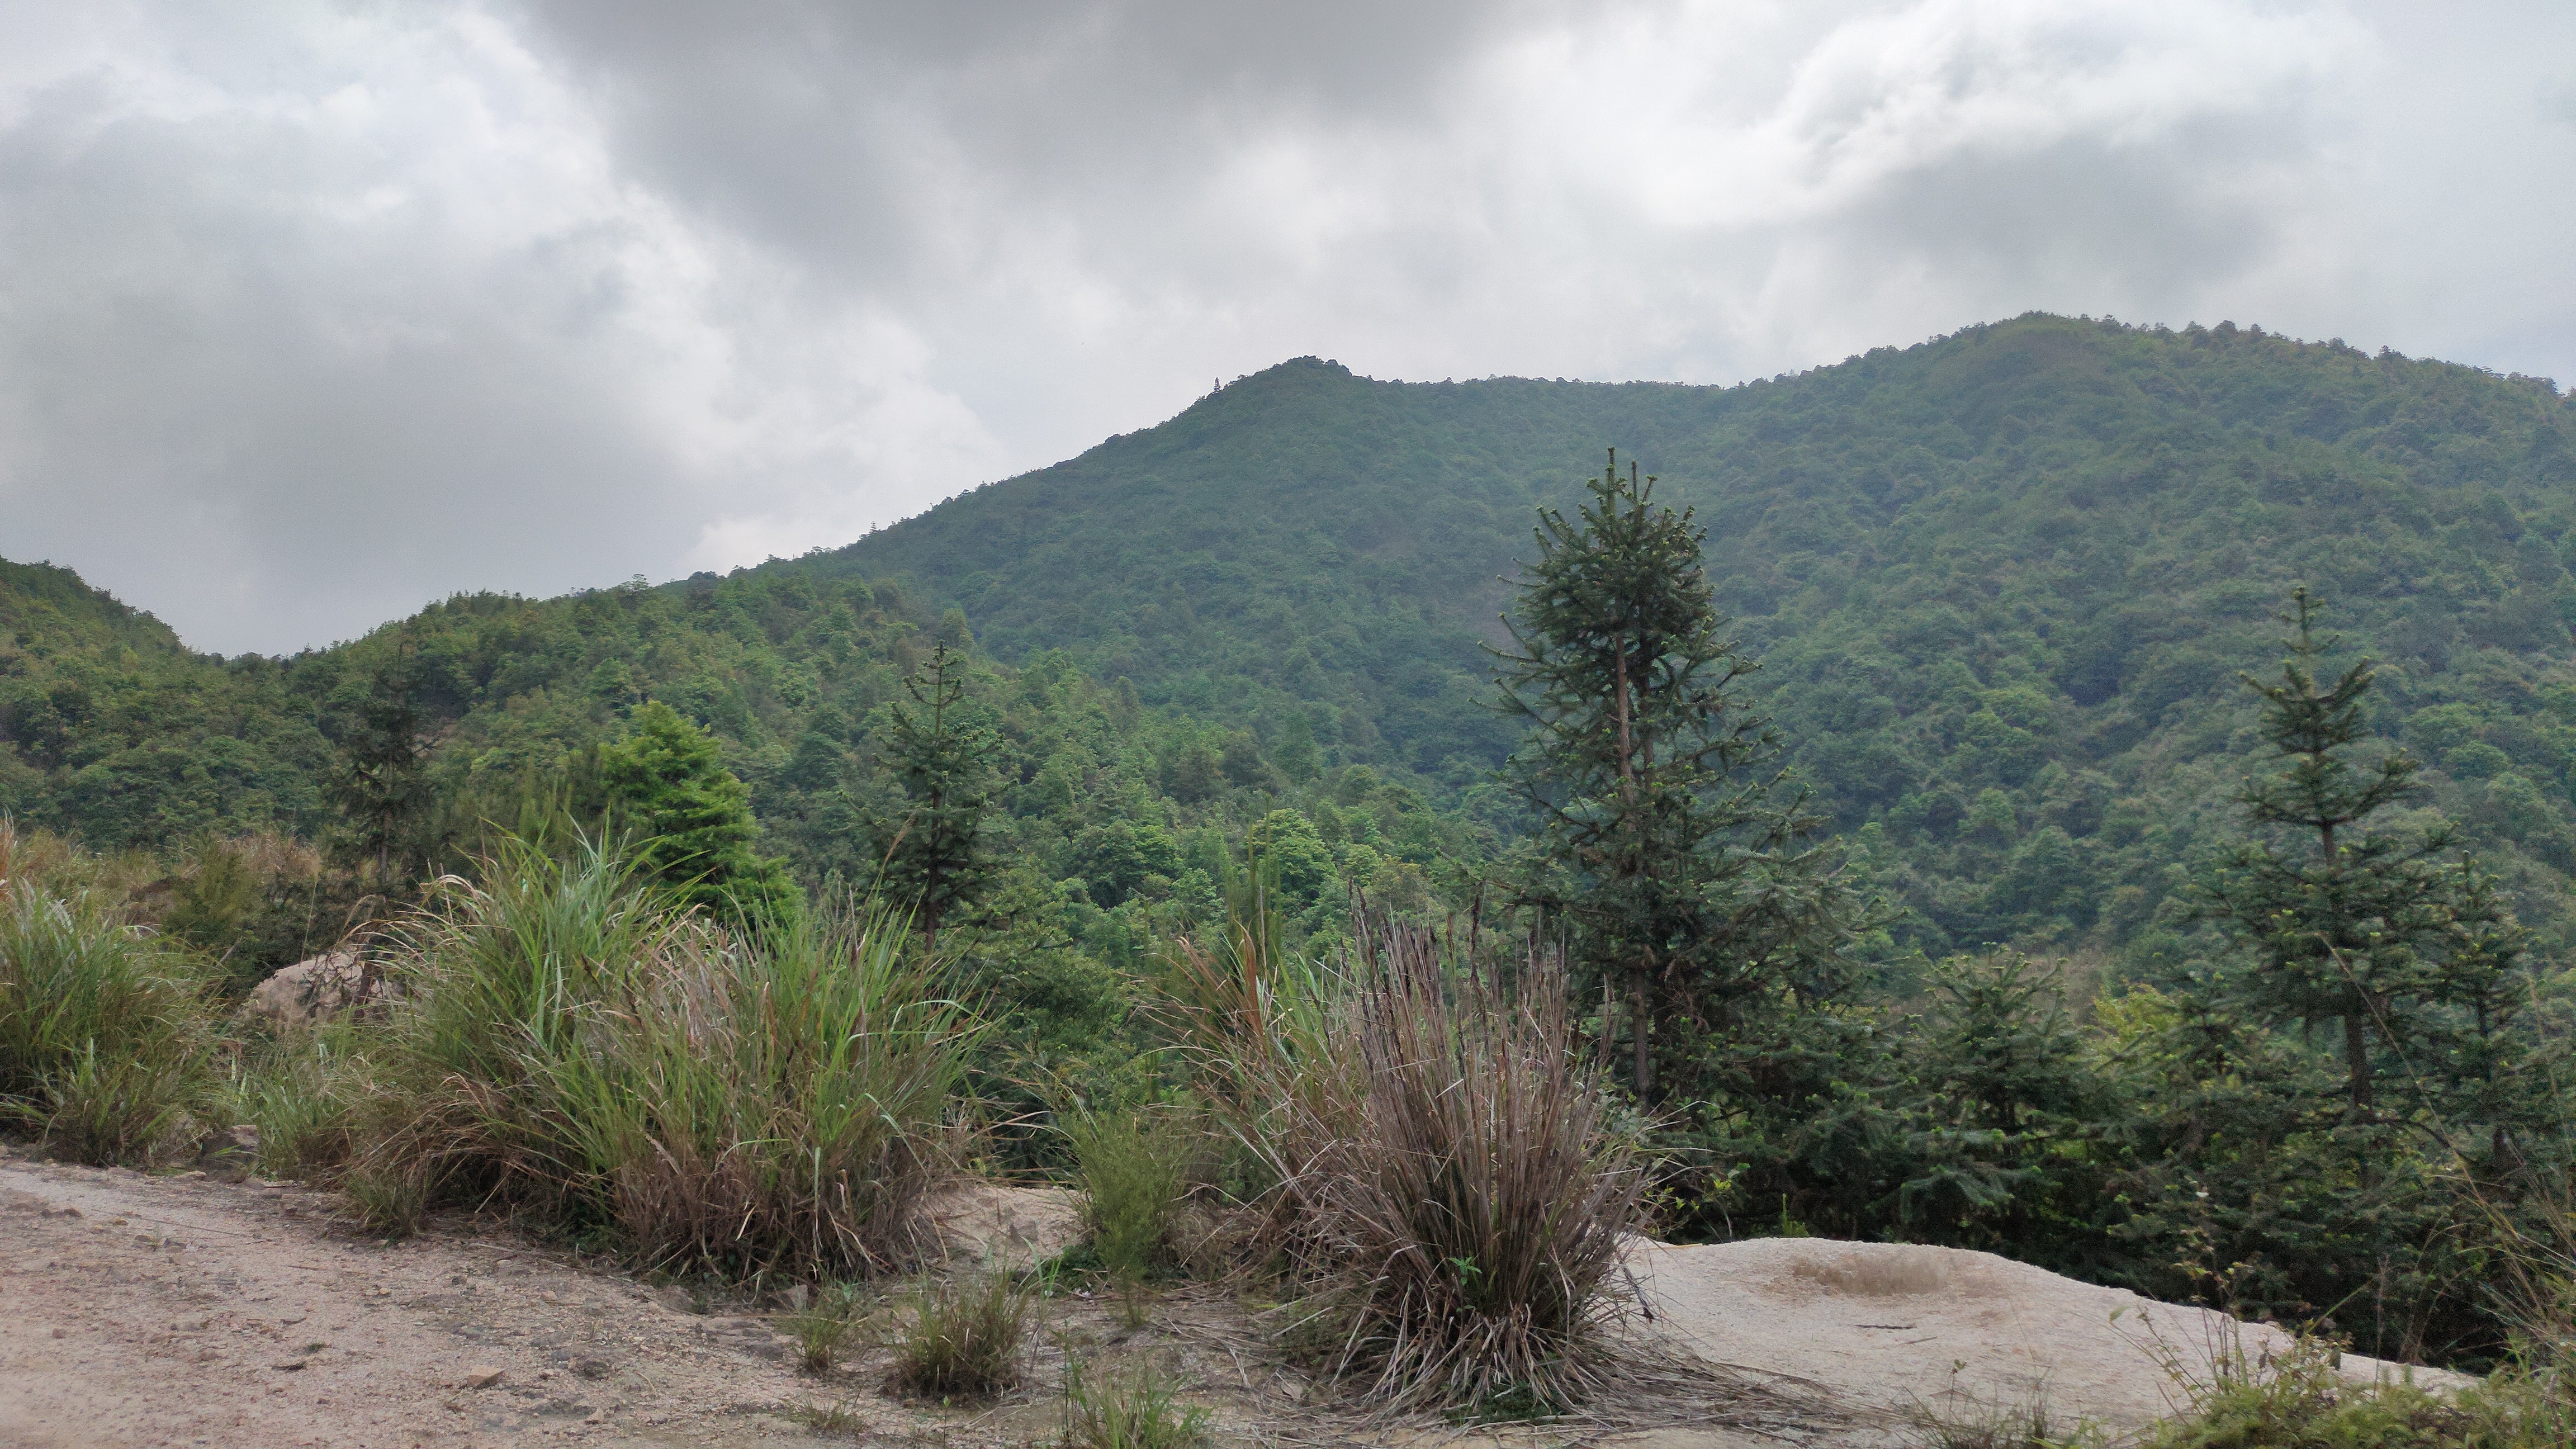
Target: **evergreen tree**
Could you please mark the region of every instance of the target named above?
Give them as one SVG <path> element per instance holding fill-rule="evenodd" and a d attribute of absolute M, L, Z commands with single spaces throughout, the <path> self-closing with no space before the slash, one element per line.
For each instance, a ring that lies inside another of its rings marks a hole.
<path fill-rule="evenodd" d="M 1526 721 L 1526 740 L 1507 765 L 1507 779 L 1540 821 L 1528 898 L 1576 928 L 1578 957 L 1592 990 L 1625 992 L 1631 1084 L 1641 1101 L 1657 1099 L 1657 1065 L 1696 1067 L 1706 1040 L 1737 1026 L 1741 1007 L 1770 988 L 1822 988 L 1838 967 L 1849 924 L 1816 834 L 1822 823 L 1784 783 L 1779 738 L 1739 692 L 1756 665 L 1727 637 L 1702 566 L 1703 530 L 1651 499 L 1653 480 L 1617 472 L 1615 452 L 1575 522 L 1544 508 L 1507 626 L 1517 647 L 1499 655 L 1504 709 Z M 1615 1028 L 1605 1003 L 1605 1044 Z"/>
<path fill-rule="evenodd" d="M 2325 683 L 2319 665 L 2336 642 L 2316 635 L 2317 605 L 2303 586 L 2293 592 L 2287 657 L 2277 683 L 2241 676 L 2264 701 L 2262 734 L 2282 767 L 2268 778 L 2249 779 L 2237 794 L 2251 824 L 2270 833 L 2230 851 L 2200 884 L 2202 907 L 2258 967 L 2241 979 L 2242 1002 L 2261 1020 L 2339 1023 L 2348 1115 L 2366 1121 L 2377 1109 L 2379 1056 L 2406 1048 L 2415 1027 L 2434 1024 L 2428 1009 L 2470 994 L 2488 1002 L 2520 956 L 2519 932 L 2473 865 L 2446 862 L 2455 834 L 2447 821 L 2417 833 L 2372 829 L 2370 817 L 2416 793 L 2417 761 L 2392 748 L 2370 766 L 2351 759 L 2365 731 L 2364 702 L 2375 681 L 2373 665 L 2362 659 Z"/>
<path fill-rule="evenodd" d="M 398 853 L 407 865 L 419 855 L 419 826 L 435 798 L 426 769 L 426 722 L 415 704 L 406 670 L 392 667 L 376 675 L 369 696 L 357 706 L 353 726 L 341 743 L 339 767 L 331 783 L 331 797 L 350 826 L 354 851 L 373 858 L 379 883 L 389 880 Z"/>
<path fill-rule="evenodd" d="M 928 659 L 903 683 L 912 705 L 892 710 L 887 751 L 906 804 L 900 813 L 879 822 L 879 878 L 885 889 L 916 908 L 925 936 L 935 944 L 940 926 L 979 901 L 1000 867 L 990 849 L 987 820 L 991 805 L 992 759 L 999 747 L 990 730 L 972 721 L 960 707 L 965 697 L 964 658 L 943 641 L 934 645 Z"/>
<path fill-rule="evenodd" d="M 601 749 L 601 771 L 616 826 L 633 834 L 637 862 L 675 890 L 684 903 L 736 924 L 780 922 L 797 911 L 801 898 L 783 860 L 762 855 L 754 848 L 760 834 L 745 784 L 723 765 L 716 739 L 658 700 L 635 710 L 629 737 Z"/>

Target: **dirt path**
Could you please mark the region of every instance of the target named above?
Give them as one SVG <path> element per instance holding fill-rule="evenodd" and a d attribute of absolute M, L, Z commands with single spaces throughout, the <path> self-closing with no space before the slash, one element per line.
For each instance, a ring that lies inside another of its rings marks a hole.
<path fill-rule="evenodd" d="M 688 1294 L 538 1249 L 508 1232 L 450 1223 L 395 1245 L 359 1238 L 339 1218 L 335 1198 L 293 1186 L 82 1168 L 0 1155 L 0 1449 L 172 1446 L 242 1449 L 295 1445 L 439 1449 L 536 1444 L 798 1447 L 885 1439 L 929 1449 L 1053 1444 L 1061 1422 L 1057 1391 L 1069 1356 L 1111 1370 L 1146 1360 L 1214 1415 L 1219 1444 L 1334 1449 L 1363 1442 L 1436 1448 L 1557 1449 L 1576 1443 L 1644 1449 L 1731 1449 L 1856 1443 L 1847 1420 L 1753 1389 L 1693 1386 L 1682 1403 L 1622 1406 L 1626 1423 L 1660 1427 L 1623 1434 L 1579 1425 L 1467 1435 L 1439 1424 L 1367 1428 L 1322 1406 L 1313 1386 L 1251 1333 L 1240 1306 L 1214 1290 L 1177 1290 L 1158 1300 L 1152 1326 L 1124 1329 L 1104 1301 L 1050 1299 L 1042 1314 L 1029 1385 L 999 1403 L 956 1412 L 884 1397 L 882 1354 L 818 1380 L 795 1371 L 789 1344 L 764 1316 L 700 1311 Z M 944 1226 L 996 1258 L 1021 1262 L 1057 1247 L 1071 1220 L 1061 1194 L 1005 1188 L 933 1207 Z M 837 1410 L 838 1423 L 815 1426 L 814 1409 Z"/>
<path fill-rule="evenodd" d="M 1333 1415 L 1220 1291 L 1183 1288 L 1165 1296 L 1145 1330 L 1121 1328 L 1104 1301 L 1048 1300 L 1028 1386 L 998 1404 L 954 1412 L 884 1397 L 882 1354 L 819 1379 L 800 1374 L 773 1322 L 540 1248 L 490 1225 L 452 1222 L 395 1245 L 355 1236 L 329 1196 L 285 1185 L 80 1168 L 0 1155 L 0 1449 L 167 1445 L 230 1449 L 301 1445 L 442 1449 L 538 1443 L 795 1447 L 887 1438 L 928 1449 L 1034 1446 L 1056 1439 L 1067 1358 L 1112 1368 L 1143 1358 L 1215 1413 L 1219 1442 L 1312 1449 L 1374 1442 L 1418 1449 L 1741 1449 L 1905 1444 L 1915 1411 L 2050 1402 L 2065 1417 L 2132 1431 L 2166 1406 L 2170 1382 L 2139 1334 L 2142 1316 L 2186 1348 L 2212 1337 L 2214 1315 L 2163 1307 L 1989 1256 L 1923 1248 L 1781 1240 L 1698 1248 L 1646 1247 L 1634 1266 L 1658 1317 L 1649 1333 L 1735 1372 L 1680 1386 L 1671 1401 L 1615 1405 L 1619 1423 L 1466 1434 L 1435 1425 L 1369 1427 Z M 1074 1228 L 1061 1192 L 985 1188 L 934 1210 L 967 1249 L 1019 1264 L 1055 1251 Z M 2348 1359 L 2357 1378 L 2385 1367 Z"/>
<path fill-rule="evenodd" d="M 690 1314 L 631 1279 L 589 1270 L 508 1241 L 429 1234 L 395 1246 L 357 1240 L 334 1227 L 331 1200 L 296 1188 L 10 1161 L 0 1162 L 0 1446 L 456 1446 L 554 1441 L 677 1445 L 826 1443 L 788 1418 L 785 1407 L 813 1399 L 813 1384 L 794 1375 L 785 1347 L 763 1320 Z"/>

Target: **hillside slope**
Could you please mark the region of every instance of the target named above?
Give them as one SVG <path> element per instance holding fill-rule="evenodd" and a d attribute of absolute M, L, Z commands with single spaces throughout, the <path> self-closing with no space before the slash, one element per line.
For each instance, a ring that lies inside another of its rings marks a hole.
<path fill-rule="evenodd" d="M 1612 443 L 1663 479 L 1662 496 L 1699 509 L 1723 603 L 1768 666 L 1762 679 L 1808 778 L 1903 900 L 1926 944 L 2148 932 L 2170 868 L 2196 851 L 2242 764 L 2240 669 L 2269 667 L 2276 610 L 2295 581 L 2322 592 L 2352 645 L 2388 662 L 2382 727 L 2436 764 L 2434 789 L 2514 871 L 2536 915 L 2556 917 L 2560 874 L 2576 860 L 2576 675 L 2570 675 L 2576 407 L 2543 382 L 2233 328 L 2173 332 L 2035 315 L 1736 389 L 1526 380 L 1396 385 L 1305 358 L 1227 387 L 1159 427 L 1112 440 L 1068 463 L 983 488 L 842 550 L 773 567 L 902 577 L 965 609 L 1001 656 L 1054 647 L 1161 700 L 1273 731 L 1295 716 L 1346 758 L 1393 760 L 1464 789 L 1507 745 L 1500 723 L 1479 708 L 1486 672 L 1480 652 L 1538 503 L 1564 503 Z"/>
<path fill-rule="evenodd" d="M 1570 500 L 1609 444 L 1638 459 L 1709 527 L 1712 569 L 1806 778 L 1905 915 L 1901 935 L 1935 952 L 1996 939 L 2108 944 L 2141 959 L 2176 950 L 2172 876 L 2225 825 L 2250 719 L 2235 673 L 2269 666 L 2279 602 L 2301 580 L 2325 595 L 2353 646 L 2386 662 L 2378 725 L 2431 762 L 2431 793 L 2507 871 L 2530 918 L 2563 927 L 2566 872 L 2576 865 L 2576 578 L 2576 406 L 2541 382 L 2225 327 L 2171 332 L 2036 315 L 1741 388 L 1509 381 L 1376 383 L 1312 358 L 1280 365 L 1066 463 L 980 489 L 841 550 L 666 586 L 545 601 L 459 597 L 348 646 L 283 660 L 204 658 L 63 571 L 17 565 L 0 574 L 0 809 L 114 846 L 267 822 L 315 829 L 340 721 L 388 668 L 414 676 L 450 786 L 477 789 L 610 733 L 637 699 L 662 696 L 716 729 L 782 844 L 812 873 L 852 864 L 848 826 L 871 785 L 871 725 L 922 632 L 953 604 L 1005 670 L 991 682 L 1018 841 L 1045 880 L 1103 870 L 1081 841 L 1122 821 L 1234 839 L 1267 809 L 1335 798 L 1316 823 L 1328 846 L 1396 837 L 1417 865 L 1464 837 L 1428 826 L 1416 795 L 1389 795 L 1375 836 L 1335 813 L 1389 787 L 1316 772 L 1365 763 L 1501 830 L 1512 820 L 1484 779 L 1510 738 L 1490 709 L 1484 653 L 1537 504 Z"/>

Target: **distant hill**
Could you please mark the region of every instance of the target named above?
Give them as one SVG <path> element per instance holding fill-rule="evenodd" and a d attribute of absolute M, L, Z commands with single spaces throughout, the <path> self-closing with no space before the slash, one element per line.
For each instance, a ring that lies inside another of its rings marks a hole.
<path fill-rule="evenodd" d="M 1053 648 L 1177 707 L 1273 730 L 1302 715 L 1330 748 L 1469 787 L 1508 744 L 1501 722 L 1480 709 L 1493 621 L 1538 503 L 1566 504 L 1615 443 L 1709 526 L 1711 566 L 1809 780 L 1897 888 L 1927 940 L 1945 945 L 2022 934 L 2138 936 L 2241 765 L 2239 669 L 2270 667 L 2273 614 L 2295 581 L 2321 591 L 2354 644 L 2389 662 L 2383 726 L 2436 765 L 2435 793 L 2517 866 L 2537 908 L 2576 859 L 2576 686 L 2567 621 L 2576 615 L 2576 407 L 2546 382 L 2225 326 L 2177 332 L 2038 315 L 1733 388 L 1499 380 L 1400 385 L 1303 358 L 1228 386 L 1161 426 L 1113 439 L 1067 463 L 982 488 L 838 551 L 774 567 L 901 577 L 968 612 L 1001 657 Z"/>
<path fill-rule="evenodd" d="M 1051 778 L 1088 780 L 1023 836 L 1062 874 L 1108 799 L 1239 830 L 1260 799 L 1304 799 L 1262 761 L 1317 747 L 1321 766 L 1363 763 L 1497 829 L 1511 820 L 1481 780 L 1511 741 L 1487 698 L 1483 653 L 1538 504 L 1568 502 L 1614 444 L 1709 526 L 1711 567 L 1806 778 L 1929 949 L 2007 938 L 2104 944 L 2138 959 L 2176 948 L 2171 871 L 2206 845 L 2247 762 L 2240 671 L 2271 666 L 2274 613 L 2295 581 L 2321 592 L 2353 645 L 2386 662 L 2379 725 L 2430 762 L 2433 794 L 2509 872 L 2530 915 L 2564 934 L 2566 873 L 2576 866 L 2576 578 L 2576 406 L 2544 382 L 2226 327 L 2175 332 L 2036 315 L 1739 388 L 1501 380 L 1399 385 L 1305 358 L 1230 384 L 1170 420 L 1053 467 L 984 487 L 840 550 L 663 587 L 544 601 L 461 598 L 346 648 L 284 661 L 206 661 L 55 569 L 0 573 L 0 805 L 117 843 L 261 817 L 303 822 L 317 809 L 336 699 L 405 648 L 430 660 L 444 771 L 488 774 L 607 729 L 644 694 L 667 696 L 723 733 L 764 814 L 814 835 L 817 782 L 867 751 L 867 714 L 887 696 L 901 640 L 956 606 L 992 657 L 1060 682 L 1104 720 L 1135 699 L 1146 723 L 1054 728 L 1082 748 Z M 1235 805 L 1168 795 L 1179 754 L 1233 744 Z M 1024 805 L 1059 746 L 1026 743 L 1018 768 Z"/>

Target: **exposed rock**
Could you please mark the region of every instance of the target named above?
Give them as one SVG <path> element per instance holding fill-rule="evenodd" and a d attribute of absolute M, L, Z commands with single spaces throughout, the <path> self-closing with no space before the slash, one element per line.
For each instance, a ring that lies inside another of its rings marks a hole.
<path fill-rule="evenodd" d="M 343 950 L 309 958 L 278 970 L 253 989 L 242 1008 L 244 1014 L 282 1025 L 311 1024 L 359 1004 L 395 999 L 398 995 L 356 952 Z"/>
<path fill-rule="evenodd" d="M 1705 1246 L 1640 1245 L 1629 1260 L 1654 1308 L 1653 1329 L 1709 1360 L 1823 1388 L 1847 1404 L 1901 1418 L 1918 1414 L 1969 1421 L 2043 1404 L 2062 1421 L 2087 1420 L 2113 1432 L 2132 1432 L 2185 1406 L 2184 1383 L 2212 1375 L 2214 1357 L 2280 1355 L 2290 1347 L 2289 1334 L 2202 1308 L 2164 1304 L 1986 1253 L 1930 1246 L 1807 1239 L 1760 1239 Z M 2431 1390 L 2448 1391 L 2469 1382 L 2459 1375 L 2345 1354 L 2338 1367 L 2355 1382 L 2404 1376 Z"/>

